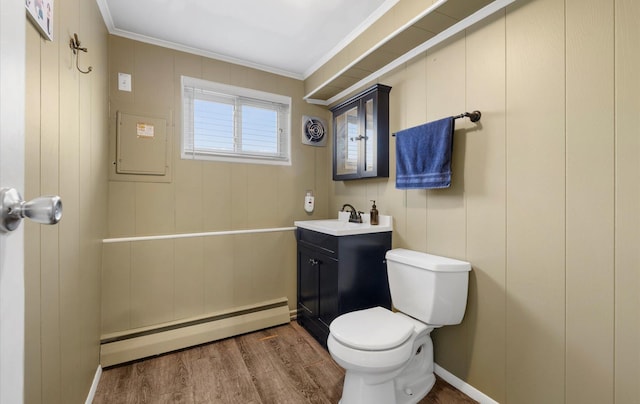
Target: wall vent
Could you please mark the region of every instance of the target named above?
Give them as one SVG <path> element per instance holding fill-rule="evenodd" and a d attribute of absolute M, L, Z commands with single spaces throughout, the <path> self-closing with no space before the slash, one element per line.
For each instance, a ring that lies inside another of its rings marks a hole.
<path fill-rule="evenodd" d="M 308 116 L 303 116 L 302 129 L 302 143 L 307 145 L 316 146 L 326 146 L 327 134 L 327 130 L 326 123 L 321 118 Z"/>

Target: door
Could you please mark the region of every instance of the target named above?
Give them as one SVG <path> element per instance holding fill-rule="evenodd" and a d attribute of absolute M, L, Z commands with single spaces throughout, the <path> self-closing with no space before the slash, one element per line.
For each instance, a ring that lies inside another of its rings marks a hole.
<path fill-rule="evenodd" d="M 12 0 L 1 0 L 0 5 L 0 187 L 13 187 L 24 192 L 24 177 L 25 55 L 25 23 L 26 19 L 24 2 Z M 24 225 L 11 233 L 0 233 L 0 404 L 23 403 L 24 368 Z"/>

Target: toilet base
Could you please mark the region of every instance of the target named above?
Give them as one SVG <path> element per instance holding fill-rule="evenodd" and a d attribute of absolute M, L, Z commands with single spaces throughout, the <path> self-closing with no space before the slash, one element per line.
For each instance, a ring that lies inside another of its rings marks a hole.
<path fill-rule="evenodd" d="M 434 385 L 436 380 L 434 374 L 425 375 L 410 385 L 401 386 L 396 386 L 397 381 L 393 379 L 386 382 L 374 385 L 367 384 L 364 380 L 364 378 L 352 373 L 347 372 L 345 376 L 345 387 L 339 404 L 413 404 L 417 403 L 428 394 Z"/>
<path fill-rule="evenodd" d="M 433 361 L 433 345 L 429 333 L 430 329 L 416 339 L 414 347 L 414 355 L 403 367 L 390 373 L 384 374 L 369 373 L 351 369 L 346 369 L 343 391 L 340 404 L 415 404 L 425 397 L 435 384 L 435 379 Z"/>

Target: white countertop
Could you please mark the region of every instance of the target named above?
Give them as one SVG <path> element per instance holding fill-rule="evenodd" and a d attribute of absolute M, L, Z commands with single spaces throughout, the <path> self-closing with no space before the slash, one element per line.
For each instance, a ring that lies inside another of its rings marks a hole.
<path fill-rule="evenodd" d="M 339 219 L 328 219 L 299 221 L 295 221 L 294 224 L 297 227 L 315 231 L 335 236 L 341 236 L 385 232 L 389 232 L 393 230 L 392 217 L 385 215 L 379 215 L 379 225 L 371 225 L 369 221 L 369 214 L 362 214 L 363 223 L 354 223 L 348 222 L 349 213 L 344 212 L 340 212 Z"/>

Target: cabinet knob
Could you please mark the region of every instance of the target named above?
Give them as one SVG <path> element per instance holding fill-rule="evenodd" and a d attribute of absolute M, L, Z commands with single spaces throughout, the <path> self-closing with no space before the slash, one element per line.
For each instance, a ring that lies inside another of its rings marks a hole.
<path fill-rule="evenodd" d="M 309 262 L 312 265 L 318 265 L 319 263 L 319 261 L 315 259 L 311 258 L 310 257 Z"/>

